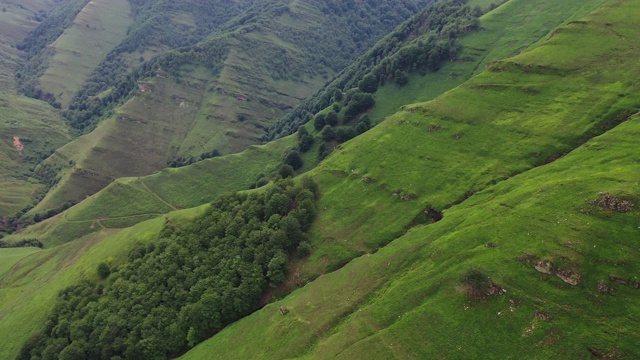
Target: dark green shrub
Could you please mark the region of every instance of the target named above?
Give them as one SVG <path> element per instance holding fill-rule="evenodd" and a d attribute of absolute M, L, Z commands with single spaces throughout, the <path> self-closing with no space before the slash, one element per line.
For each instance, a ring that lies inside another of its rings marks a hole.
<path fill-rule="evenodd" d="M 302 136 L 299 140 L 298 145 L 300 151 L 304 153 L 311 149 L 314 143 L 314 138 L 310 135 L 307 134 Z"/>
<path fill-rule="evenodd" d="M 326 114 L 326 119 L 325 117 L 326 124 L 332 126 L 332 127 L 337 125 L 339 121 L 339 119 L 338 114 L 334 111 L 332 110 Z"/>
<path fill-rule="evenodd" d="M 314 118 L 314 126 L 316 130 L 321 130 L 326 124 L 326 115 L 324 114 L 317 114 Z"/>
<path fill-rule="evenodd" d="M 330 141 L 334 139 L 335 137 L 335 130 L 331 127 L 328 125 L 324 125 L 326 126 L 322 129 L 321 134 L 322 138 L 326 141 Z"/>
<path fill-rule="evenodd" d="M 281 165 L 278 171 L 278 173 L 283 179 L 287 178 L 295 176 L 294 175 L 294 170 L 292 166 L 287 164 L 282 164 L 284 165 Z"/>
<path fill-rule="evenodd" d="M 109 267 L 105 262 L 101 262 L 98 266 L 97 268 L 97 272 L 99 276 L 101 279 L 105 279 L 110 275 L 111 271 Z"/>
<path fill-rule="evenodd" d="M 485 296 L 489 290 L 491 283 L 490 279 L 481 269 L 475 268 L 471 268 L 461 275 L 460 280 L 464 287 L 466 292 L 471 296 L 475 298 L 481 298 Z"/>
<path fill-rule="evenodd" d="M 290 150 L 287 154 L 284 159 L 284 164 L 290 165 L 294 170 L 298 170 L 300 168 L 304 165 L 304 162 L 301 155 L 299 151 L 295 150 Z"/>

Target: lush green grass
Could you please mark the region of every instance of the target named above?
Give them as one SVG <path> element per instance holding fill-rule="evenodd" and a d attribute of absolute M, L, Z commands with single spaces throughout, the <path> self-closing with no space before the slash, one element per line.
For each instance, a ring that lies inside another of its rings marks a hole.
<path fill-rule="evenodd" d="M 454 339 L 465 357 L 474 357 L 481 348 L 488 357 L 512 356 L 521 350 L 553 340 L 548 349 L 528 354 L 530 358 L 561 357 L 575 358 L 591 347 L 602 350 L 620 346 L 631 359 L 638 354 L 638 334 L 633 331 L 639 320 L 636 290 L 627 285 L 613 283 L 608 276 L 616 275 L 631 283 L 638 280 L 639 254 L 634 242 L 638 235 L 638 207 L 633 213 L 621 214 L 593 206 L 587 200 L 596 198 L 602 190 L 614 194 L 635 194 L 636 205 L 639 191 L 635 138 L 640 134 L 640 119 L 636 117 L 607 134 L 593 140 L 556 162 L 517 176 L 479 193 L 447 211 L 441 223 L 418 227 L 372 256 L 362 257 L 333 274 L 323 277 L 281 302 L 272 305 L 217 336 L 211 341 L 212 347 L 195 348 L 193 359 L 205 351 L 221 353 L 217 345 L 224 346 L 231 356 L 239 355 L 231 347 L 234 341 L 256 341 L 258 345 L 242 349 L 248 353 L 262 350 L 267 358 L 281 351 L 293 357 L 306 341 L 316 356 L 324 358 L 350 347 L 343 357 L 372 355 L 376 342 L 384 343 L 387 352 L 393 343 L 399 349 L 428 357 L 441 353 L 454 358 L 459 350 L 446 344 Z M 471 266 L 480 266 L 498 283 L 509 290 L 505 296 L 482 302 L 467 301 L 458 288 L 458 275 Z M 582 284 L 574 288 L 553 276 L 543 275 L 516 259 L 524 254 L 551 260 L 562 267 L 574 270 L 582 276 Z M 599 293 L 596 288 L 599 281 L 611 285 L 618 291 L 613 295 Z M 554 318 L 548 323 L 532 318 L 537 309 L 546 312 Z M 280 306 L 290 307 L 295 318 L 275 314 Z M 513 305 L 508 299 L 520 299 L 523 304 Z M 483 326 L 488 320 L 496 329 Z M 456 332 L 466 335 L 462 342 Z M 344 318 L 344 308 L 352 316 Z M 286 344 L 295 344 L 292 350 Z"/>
<path fill-rule="evenodd" d="M 324 193 L 320 203 L 319 217 L 312 232 L 317 249 L 308 261 L 300 265 L 302 279 L 310 279 L 342 265 L 354 257 L 382 246 L 399 236 L 418 219 L 425 208 L 444 209 L 491 185 L 539 165 L 567 151 L 601 130 L 602 122 L 610 120 L 625 110 L 635 111 L 640 102 L 637 91 L 635 53 L 639 50 L 629 46 L 624 39 L 611 36 L 611 27 L 595 21 L 585 25 L 576 23 L 566 26 L 558 34 L 534 50 L 492 65 L 492 71 L 483 72 L 463 85 L 430 102 L 409 107 L 352 141 L 345 144 L 312 172 Z M 620 23 L 619 27 L 629 31 L 635 27 Z M 363 177 L 374 178 L 377 182 L 365 182 Z M 549 62 L 556 57 L 563 59 L 556 64 Z M 402 195 L 411 201 L 400 201 Z"/>
<path fill-rule="evenodd" d="M 127 35 L 127 28 L 133 23 L 129 2 L 125 0 L 95 0 L 89 2 L 76 17 L 72 26 L 66 29 L 64 33 L 54 42 L 49 46 L 53 55 L 49 60 L 47 69 L 40 79 L 42 89 L 53 94 L 62 105 L 66 107 L 91 73 L 118 44 L 124 40 Z"/>
<path fill-rule="evenodd" d="M 213 353 L 218 358 L 435 358 L 523 358 L 589 358 L 589 348 L 621 358 L 635 358 L 640 354 L 639 335 L 635 330 L 640 322 L 637 292 L 632 286 L 640 269 L 639 253 L 635 242 L 639 233 L 638 206 L 633 213 L 622 214 L 593 206 L 586 200 L 596 198 L 600 191 L 637 194 L 639 190 L 637 165 L 640 160 L 635 139 L 640 135 L 640 118 L 636 118 L 597 138 L 556 162 L 514 177 L 475 195 L 466 201 L 446 211 L 442 222 L 416 228 L 373 255 L 361 257 L 338 271 L 320 278 L 281 301 L 270 305 L 221 332 L 183 357 L 187 359 L 204 359 Z M 480 301 L 468 299 L 458 279 L 471 266 L 480 267 L 495 282 L 508 290 L 505 295 Z M 553 261 L 559 269 L 569 269 L 581 275 L 581 284 L 573 287 L 555 276 L 539 273 L 531 265 L 515 260 L 525 254 Z M 602 293 L 597 290 L 598 282 L 614 287 L 615 293 Z M 534 317 L 538 311 L 549 315 L 552 319 L 547 321 Z M 624 279 L 627 285 L 610 281 L 611 274 Z M 284 306 L 291 311 L 284 316 L 278 311 Z"/>
<path fill-rule="evenodd" d="M 637 109 L 638 99 L 633 94 L 638 71 L 637 48 L 625 41 L 638 35 L 638 2 L 610 2 L 580 23 L 568 25 L 537 49 L 495 65 L 501 72 L 487 72 L 433 102 L 417 106 L 414 113 L 407 112 L 396 115 L 366 135 L 343 147 L 344 154 L 331 156 L 317 171 L 348 170 L 350 176 L 329 182 L 330 174 L 319 176 L 325 209 L 316 228 L 319 234 L 346 228 L 350 220 L 379 231 L 392 222 L 402 225 L 413 219 L 412 210 L 385 202 L 374 187 L 394 181 L 388 188 L 415 195 L 425 204 L 445 206 L 464 189 L 477 190 L 472 196 L 444 211 L 444 219 L 437 223 L 416 227 L 373 254 L 365 255 L 227 328 L 183 357 L 187 359 L 223 358 L 532 358 L 588 358 L 593 355 L 624 359 L 638 358 L 640 307 L 635 286 L 640 280 L 637 242 L 640 226 L 637 138 L 640 134 L 640 117 L 634 117 L 552 163 L 523 172 L 536 148 L 549 154 L 581 137 L 604 114 L 624 108 Z M 508 291 L 503 296 L 474 300 L 466 295 L 459 276 L 472 267 L 481 268 L 492 280 Z M 361 227 L 342 237 L 315 244 L 319 252 L 333 245 L 352 248 L 380 236 Z M 618 213 L 592 204 L 602 191 L 636 203 L 632 212 Z M 581 280 L 576 287 L 532 268 L 539 258 L 553 262 L 556 272 L 568 271 Z M 434 114 L 440 115 L 440 132 L 423 133 L 420 128 L 437 120 Z M 461 143 L 469 139 L 479 147 L 469 161 Z M 386 171 L 363 167 L 369 156 L 377 158 Z M 360 141 L 376 139 L 378 146 L 359 151 L 354 147 Z M 420 178 L 413 177 L 421 155 L 425 165 Z M 363 174 L 379 178 L 377 185 L 361 182 Z M 339 209 L 339 199 L 344 209 L 331 223 L 324 219 Z M 536 94 L 518 95 L 523 88 L 540 89 Z M 454 141 L 451 134 L 462 130 L 466 135 Z M 526 74 L 518 64 L 533 65 Z M 417 131 L 424 142 L 412 142 Z M 527 254 L 531 263 L 517 260 Z M 425 154 L 415 146 L 429 146 Z M 502 173 L 505 179 L 487 180 Z M 458 101 L 466 92 L 464 108 Z M 285 316 L 280 313 L 282 306 L 290 310 Z M 510 160 L 507 167 L 501 164 L 504 157 Z M 382 216 L 366 207 L 377 207 Z M 492 143 L 483 147 L 481 137 Z M 394 172 L 401 167 L 408 169 L 401 173 Z M 350 177 L 352 168 L 358 177 Z"/>
<path fill-rule="evenodd" d="M 278 168 L 286 151 L 297 144 L 295 135 L 261 146 L 253 146 L 241 153 L 205 160 L 187 167 L 169 168 L 146 177 L 118 179 L 101 191 L 68 210 L 64 214 L 34 225 L 21 232 L 10 237 L 12 239 L 37 237 L 48 246 L 59 244 L 99 230 L 103 227 L 110 228 L 123 228 L 176 209 L 195 207 L 209 202 L 226 192 L 245 190 L 262 176 L 273 174 Z M 313 159 L 308 159 L 309 166 L 313 165 Z"/>
<path fill-rule="evenodd" d="M 26 257 L 41 250 L 41 249 L 28 247 L 29 248 L 0 248 L 0 277 L 4 276 L 17 262 Z"/>

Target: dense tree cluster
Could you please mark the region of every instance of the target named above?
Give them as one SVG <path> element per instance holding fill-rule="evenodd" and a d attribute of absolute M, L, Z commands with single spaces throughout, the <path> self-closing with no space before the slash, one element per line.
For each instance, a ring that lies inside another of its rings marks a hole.
<path fill-rule="evenodd" d="M 317 187 L 310 178 L 303 178 L 297 185 L 290 179 L 280 181 L 258 193 L 228 195 L 214 202 L 204 214 L 184 227 L 176 227 L 168 219 L 159 238 L 146 244 L 139 243 L 131 250 L 125 263 L 119 266 L 101 263 L 96 270 L 102 280 L 96 283 L 84 282 L 70 287 L 60 293 L 53 310 L 42 331 L 31 338 L 23 347 L 18 359 L 162 359 L 171 354 L 177 354 L 202 341 L 232 322 L 256 309 L 260 298 L 268 286 L 284 281 L 289 257 L 299 248 L 301 253 L 308 254 L 309 247 L 306 232 L 314 219 Z"/>
<path fill-rule="evenodd" d="M 402 87 L 409 81 L 409 74 L 416 72 L 420 73 L 437 70 L 441 63 L 454 58 L 460 49 L 459 39 L 462 35 L 479 27 L 478 17 L 483 14 L 479 7 L 472 8 L 465 5 L 468 0 L 445 0 L 429 6 L 401 25 L 379 42 L 357 61 L 343 71 L 331 82 L 315 95 L 276 123 L 265 137 L 265 141 L 291 134 L 301 125 L 312 119 L 314 115 L 339 100 L 336 96 L 337 93 L 346 93 L 355 87 L 362 93 L 373 93 L 382 85 L 390 81 Z"/>
<path fill-rule="evenodd" d="M 180 157 L 170 161 L 167 164 L 168 167 L 176 168 L 190 165 L 197 162 L 208 159 L 221 156 L 221 153 L 216 149 L 208 152 L 201 153 L 201 155 L 196 157 L 192 156 L 186 157 Z"/>
<path fill-rule="evenodd" d="M 9 242 L 4 240 L 0 240 L 0 248 L 8 248 L 31 247 L 36 247 L 43 248 L 43 245 L 39 240 L 31 238 L 33 239 L 23 239 L 13 242 Z M 0 238 L 2 238 L 1 235 Z"/>
<path fill-rule="evenodd" d="M 371 126 L 371 122 L 369 116 L 363 113 L 375 105 L 375 99 L 372 94 L 366 92 L 362 92 L 360 88 L 355 88 L 350 90 L 345 94 L 333 92 L 332 100 L 336 101 L 328 112 L 321 112 L 316 115 L 313 120 L 314 128 L 319 132 L 319 136 L 324 142 L 318 152 L 318 158 L 321 160 L 329 154 L 329 148 L 326 143 L 334 142 L 337 143 L 343 143 L 368 130 Z M 300 151 L 305 152 L 309 150 L 311 146 L 302 146 L 306 144 L 303 139 L 310 138 L 312 142 L 316 140 L 309 135 L 307 129 L 301 126 L 298 131 L 298 147 Z"/>

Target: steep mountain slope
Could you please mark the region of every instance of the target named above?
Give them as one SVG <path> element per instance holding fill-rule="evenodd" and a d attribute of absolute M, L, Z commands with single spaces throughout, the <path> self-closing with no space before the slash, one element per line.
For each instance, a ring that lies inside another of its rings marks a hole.
<path fill-rule="evenodd" d="M 128 29 L 133 23 L 130 4 L 127 0 L 106 1 L 102 0 L 95 0 L 88 2 L 76 16 L 71 26 L 43 51 L 50 53 L 47 68 L 39 79 L 40 87 L 43 91 L 54 95 L 56 100 L 63 108 L 67 108 L 72 98 L 80 89 L 85 81 L 94 70 L 112 50 L 126 38 Z"/>
<path fill-rule="evenodd" d="M 394 30 L 355 62 L 339 74 L 318 93 L 276 122 L 265 136 L 269 139 L 292 133 L 309 118 L 330 105 L 333 93 L 337 90 L 345 92 L 358 87 L 363 78 L 373 76 L 379 85 L 375 87 L 376 103 L 368 113 L 373 123 L 377 123 L 398 110 L 400 106 L 410 103 L 430 100 L 467 80 L 473 75 L 483 70 L 486 63 L 518 54 L 537 42 L 542 41 L 559 25 L 580 18 L 602 4 L 602 0 L 579 3 L 569 1 L 552 4 L 543 4 L 536 2 L 525 4 L 509 2 L 501 5 L 501 10 L 484 17 L 482 24 L 470 22 L 456 28 L 453 14 L 442 19 L 433 17 L 431 11 L 423 11 Z M 473 7 L 471 13 L 481 12 L 475 7 L 487 8 L 492 5 L 485 1 L 472 1 L 465 4 Z M 401 86 L 395 78 L 397 72 L 405 79 Z"/>
<path fill-rule="evenodd" d="M 186 356 L 206 359 L 212 352 L 226 358 L 341 357 L 474 357 L 480 352 L 489 357 L 585 357 L 638 357 L 636 326 L 637 303 L 634 286 L 639 265 L 633 242 L 638 235 L 636 139 L 639 119 L 629 117 L 640 105 L 637 85 L 638 51 L 637 1 L 621 1 L 613 1 L 591 16 L 563 27 L 531 51 L 510 59 L 489 63 L 487 71 L 429 103 L 408 106 L 372 130 L 342 146 L 310 174 L 319 182 L 321 194 L 318 219 L 312 229 L 313 252 L 307 261 L 292 263 L 290 285 L 294 288 L 316 280 L 279 303 L 268 306 L 218 334 Z M 106 258 L 117 263 L 135 240 L 154 239 L 166 220 L 159 218 L 105 238 L 107 231 L 56 248 L 38 252 L 17 263 L 12 274 L 2 278 L 3 309 L 11 309 L 0 323 L 0 333 L 11 334 L 0 348 L 10 357 L 44 317 L 57 290 L 83 279 L 96 279 L 95 266 Z M 474 265 L 508 293 L 476 301 L 458 278 Z M 559 159 L 564 154 L 622 122 L 615 129 Z M 329 275 L 316 278 L 320 274 L 340 268 L 359 254 L 368 254 Z M 523 2 L 514 0 L 497 12 L 517 9 Z M 617 247 L 603 246 L 615 239 Z"/>
<path fill-rule="evenodd" d="M 145 61 L 145 56 L 150 57 L 177 47 L 193 45 L 250 5 L 252 1 L 210 2 L 203 3 L 173 2 L 162 0 L 122 0 L 111 2 L 96 0 L 67 0 L 59 2 L 38 28 L 29 35 L 19 46 L 27 55 L 27 60 L 21 68 L 21 75 L 18 79 L 23 92 L 30 96 L 51 102 L 54 106 L 72 110 L 71 114 L 66 113 L 65 117 L 75 128 L 75 110 L 79 107 L 87 108 L 87 96 L 96 96 L 114 86 L 133 69 Z"/>
<path fill-rule="evenodd" d="M 141 178 L 133 182 L 129 179 L 113 183 L 90 200 L 75 207 L 61 218 L 56 218 L 33 227 L 17 236 L 24 237 L 37 237 L 47 244 L 70 240 L 82 234 L 99 230 L 95 225 L 96 220 L 108 227 L 130 225 L 168 210 L 165 204 L 157 201 L 156 193 L 169 194 L 162 197 L 173 206 L 184 207 L 195 206 L 212 200 L 222 191 L 243 190 L 262 175 L 274 171 L 288 147 L 294 147 L 293 138 L 267 144 L 259 156 L 253 151 L 238 157 L 216 159 L 196 166 L 167 170 L 155 175 Z M 497 54 L 513 54 L 548 34 L 554 27 L 573 18 L 583 16 L 604 0 L 599 0 L 586 4 L 571 2 L 550 5 L 539 2 L 507 4 L 482 19 L 482 31 L 469 33 L 460 39 L 462 61 L 444 62 L 441 71 L 429 72 L 423 76 L 416 74 L 410 76 L 409 83 L 401 88 L 392 84 L 381 86 L 376 93 L 376 104 L 370 113 L 376 119 L 382 119 L 379 114 L 386 116 L 397 109 L 399 103 L 409 103 L 418 98 L 431 99 L 469 78 L 477 69 L 484 68 L 484 63 L 497 59 Z M 314 164 L 317 147 L 305 154 L 305 164 Z M 371 54 L 371 50 L 346 71 L 358 68 Z M 423 14 L 403 25 L 406 29 L 424 16 Z M 514 15 L 522 11 L 537 15 L 524 18 Z M 135 206 L 130 206 L 130 195 L 137 199 Z M 144 182 L 146 187 L 128 185 Z M 468 5 L 487 5 L 477 1 Z M 316 147 L 323 140 L 316 138 Z M 318 100 L 317 96 L 308 102 L 313 103 Z M 229 172 L 239 176 L 228 177 Z M 548 6 L 552 6 L 549 12 L 544 11 Z M 253 166 L 261 162 L 266 166 Z M 451 73 L 459 74 L 452 78 Z"/>
<path fill-rule="evenodd" d="M 177 158 L 197 157 L 201 154 L 215 150 L 223 154 L 236 153 L 259 141 L 268 124 L 321 87 L 328 77 L 341 69 L 389 30 L 430 1 L 424 0 L 398 0 L 391 3 L 331 2 L 293 1 L 285 3 L 274 1 L 259 2 L 250 7 L 240 16 L 224 25 L 199 44 L 164 53 L 152 59 L 110 88 L 97 87 L 90 91 L 81 91 L 82 106 L 72 104 L 65 114 L 73 127 L 91 129 L 99 123 L 95 130 L 58 150 L 45 166 L 64 169 L 59 173 L 61 181 L 31 213 L 45 212 L 59 208 L 68 201 L 78 201 L 102 188 L 117 177 L 146 175 L 163 168 Z M 123 104 L 112 112 L 108 109 L 119 102 Z"/>
<path fill-rule="evenodd" d="M 639 263 L 637 245 L 639 218 L 637 204 L 633 212 L 623 213 L 591 204 L 601 191 L 632 197 L 636 205 L 638 200 L 636 138 L 640 133 L 640 120 L 637 116 L 608 133 L 591 141 L 558 161 L 504 181 L 445 211 L 443 221 L 414 229 L 374 254 L 362 257 L 231 326 L 185 355 L 183 359 L 205 359 L 214 352 L 218 358 L 341 358 L 519 358 L 530 359 L 553 358 L 600 358 L 633 359 L 639 355 L 637 326 L 640 321 L 637 292 Z M 459 277 L 473 267 L 479 268 L 507 293 L 476 300 L 467 296 Z M 285 316 L 280 313 L 282 307 L 290 310 Z M 572 287 L 572 276 L 580 281 Z"/>
<path fill-rule="evenodd" d="M 152 175 L 136 178 L 122 178 L 112 182 L 109 186 L 78 204 L 60 215 L 31 226 L 20 232 L 6 237 L 5 241 L 14 241 L 25 238 L 37 238 L 47 247 L 70 241 L 90 233 L 99 231 L 104 228 L 124 228 L 178 209 L 193 207 L 210 202 L 224 193 L 247 189 L 258 180 L 266 175 L 274 174 L 281 164 L 283 154 L 296 144 L 294 138 L 284 138 L 266 145 L 251 147 L 244 152 L 206 160 L 190 166 L 174 169 L 167 169 Z"/>
<path fill-rule="evenodd" d="M 41 16 L 49 11 L 54 5 L 55 1 L 33 0 L 19 3 L 2 2 L 0 16 L 0 188 L 0 231 L 13 227 L 15 221 L 11 217 L 31 205 L 34 197 L 41 196 L 41 192 L 46 191 L 46 185 L 33 174 L 33 168 L 56 148 L 67 142 L 70 138 L 69 132 L 60 116 L 45 103 L 21 96 L 16 92 L 15 76 L 21 54 L 15 46 L 36 27 Z"/>
<path fill-rule="evenodd" d="M 514 176 L 478 192 L 444 212 L 441 222 L 416 227 L 377 252 L 360 258 L 233 325 L 187 354 L 184 359 L 201 359 L 214 352 L 219 358 L 478 358 L 581 358 L 585 357 L 629 359 L 638 357 L 638 277 L 637 246 L 639 219 L 637 135 L 640 130 L 640 118 L 635 116 L 554 162 Z M 551 125 L 584 129 L 584 122 L 557 111 L 581 104 L 592 107 L 595 98 L 623 103 L 628 110 L 638 109 L 637 89 L 633 89 L 639 64 L 633 54 L 640 50 L 633 40 L 640 30 L 636 19 L 640 4 L 635 1 L 611 1 L 590 16 L 562 28 L 542 46 L 521 56 L 490 65 L 491 72 L 481 74 L 458 91 L 485 93 L 468 99 L 468 104 L 461 112 L 457 102 L 439 100 L 415 108 L 415 114 L 428 109 L 452 116 L 438 124 L 450 129 L 444 140 L 451 145 L 442 153 L 433 135 L 417 130 L 435 120 L 428 115 L 399 114 L 386 122 L 396 125 L 372 136 L 388 143 L 402 135 L 403 142 L 411 141 L 411 133 L 419 132 L 418 138 L 428 139 L 429 161 L 446 157 L 447 167 L 460 166 L 463 154 L 450 134 L 462 125 L 466 137 L 483 131 L 482 113 L 490 107 L 509 109 L 494 117 L 484 134 L 494 144 L 509 144 L 508 140 L 495 136 L 510 127 L 511 147 L 498 150 L 513 160 L 530 153 L 530 143 L 540 141 L 541 133 L 517 139 L 526 126 L 548 130 Z M 367 161 L 356 148 L 346 145 L 343 154 L 332 155 L 324 164 L 332 169 L 344 169 L 346 159 L 359 159 L 351 167 L 359 177 L 341 180 L 342 187 L 321 184 L 325 198 L 334 197 L 339 188 L 348 188 L 338 196 L 351 213 L 374 208 L 392 223 L 367 210 L 367 216 L 339 213 L 340 222 L 316 224 L 323 229 L 343 228 L 355 218 L 367 218 L 366 224 L 380 231 L 385 224 L 395 226 L 400 213 L 411 220 L 407 206 L 390 206 L 374 189 L 393 178 L 392 162 L 384 162 L 386 174 L 374 174 L 361 164 Z M 532 99 L 572 82 L 579 86 L 547 103 L 555 108 L 556 115 L 542 109 Z M 435 206 L 439 198 L 455 191 L 456 181 L 451 178 L 427 193 L 416 184 L 413 194 L 431 197 Z M 446 169 L 425 164 L 422 168 L 438 170 L 427 177 L 414 178 L 411 172 L 402 172 L 406 182 L 436 186 Z M 362 229 L 335 238 L 335 246 L 362 238 L 375 239 L 372 233 Z M 415 170 L 415 142 L 411 151 L 404 150 L 400 166 Z M 474 267 L 481 270 L 480 282 L 461 282 L 460 277 Z M 524 98 L 515 94 L 542 82 L 541 92 Z M 378 185 L 360 181 L 363 174 L 379 179 Z M 338 202 L 323 201 L 327 212 L 335 211 Z M 525 113 L 516 110 L 514 96 L 528 109 Z M 580 111 L 575 111 L 598 120 L 598 112 Z M 372 157 L 382 158 L 377 148 L 367 148 Z M 470 292 L 474 286 L 490 286 L 479 293 Z M 592 98 L 587 94 L 595 89 L 601 96 Z M 470 174 L 468 162 L 463 177 L 468 180 Z M 359 195 L 366 190 L 370 205 Z M 459 124 L 460 115 L 473 121 Z M 481 155 L 472 161 L 484 162 Z"/>

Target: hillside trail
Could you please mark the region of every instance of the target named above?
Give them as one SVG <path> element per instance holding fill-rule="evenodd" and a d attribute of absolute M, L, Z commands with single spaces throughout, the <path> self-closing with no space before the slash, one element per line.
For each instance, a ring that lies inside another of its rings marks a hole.
<path fill-rule="evenodd" d="M 138 179 L 137 182 L 143 186 L 145 190 L 162 202 L 174 210 L 178 210 L 178 208 L 165 200 L 162 198 L 157 194 L 150 189 L 141 179 Z"/>

